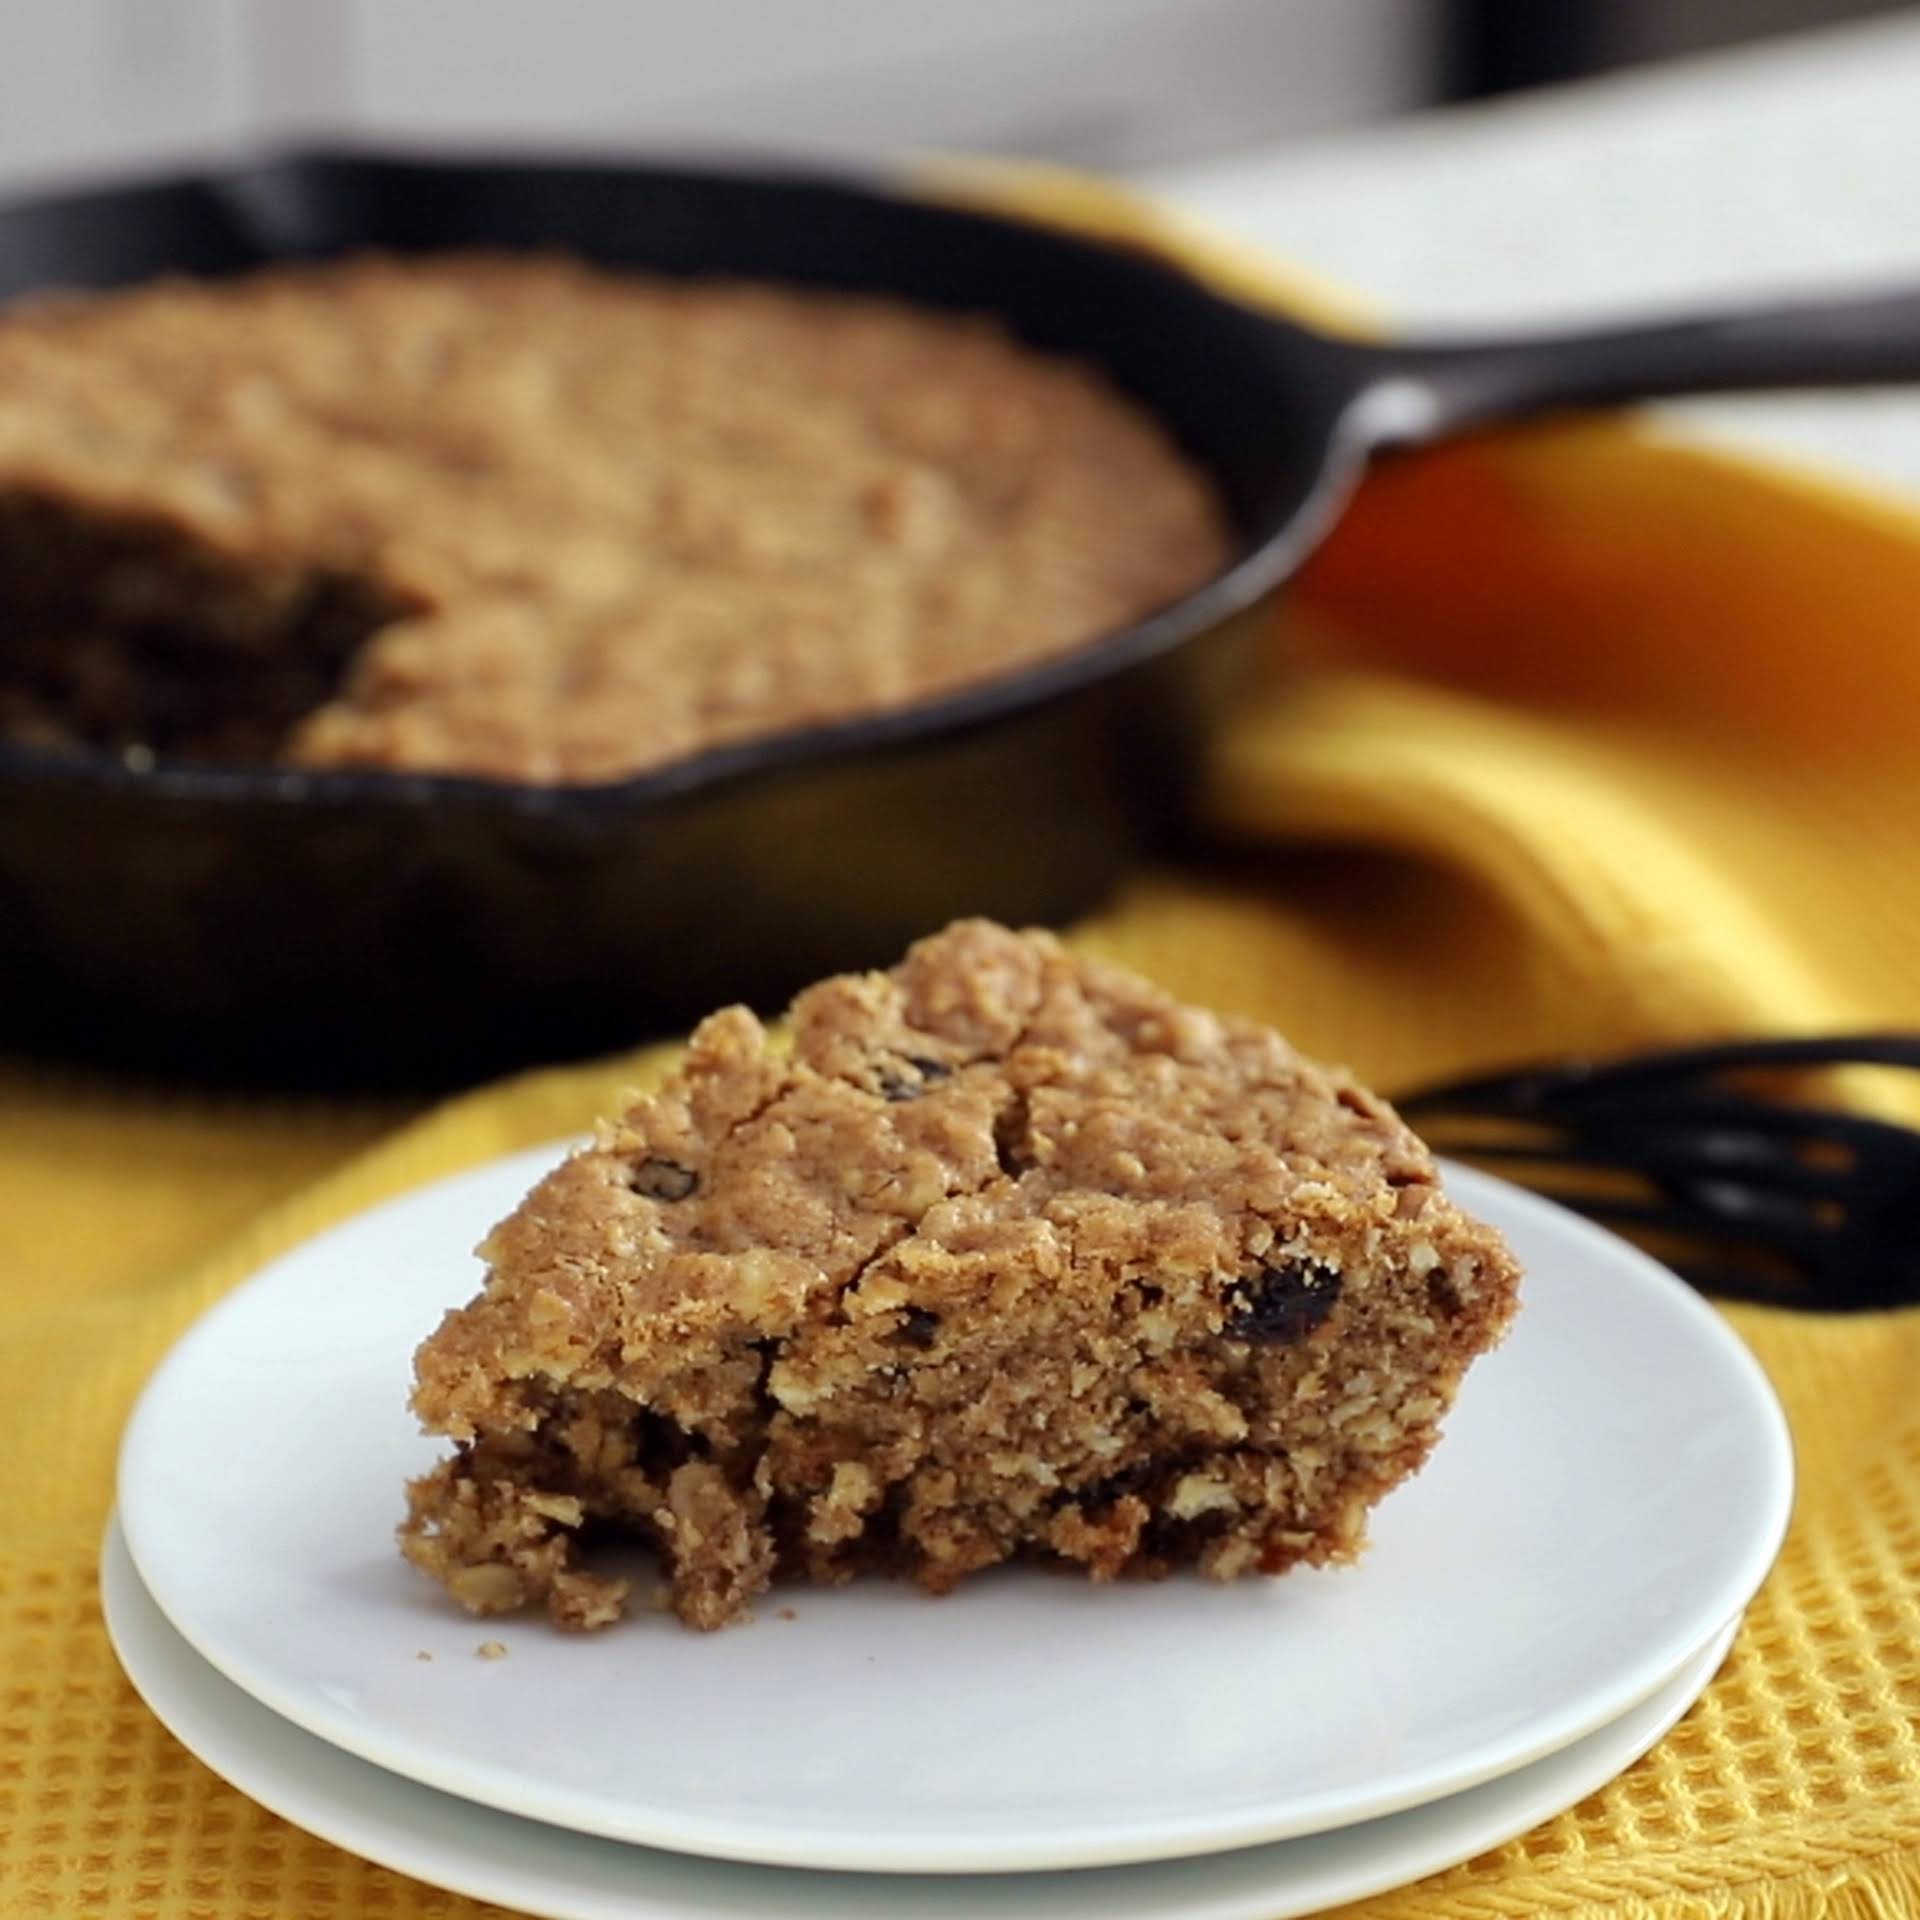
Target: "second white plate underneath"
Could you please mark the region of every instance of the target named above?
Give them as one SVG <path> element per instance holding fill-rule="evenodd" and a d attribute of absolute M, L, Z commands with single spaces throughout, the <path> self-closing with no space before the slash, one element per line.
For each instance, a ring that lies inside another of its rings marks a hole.
<path fill-rule="evenodd" d="M 1708 1684 L 1739 1627 L 1730 1623 L 1668 1683 L 1623 1717 L 1548 1758 L 1477 1788 L 1383 1819 L 1300 1839 L 1193 1859 L 1073 1872 L 992 1876 L 903 1876 L 800 1871 L 714 1861 L 584 1836 L 504 1814 L 396 1778 L 292 1727 L 223 1679 L 174 1632 L 144 1589 L 115 1526 L 103 1550 L 102 1599 L 110 1635 L 131 1681 L 177 1738 L 231 1784 L 307 1831 L 402 1873 L 548 1920 L 936 1920 L 1178 1920 L 1287 1920 L 1403 1885 L 1512 1839 L 1597 1790 L 1659 1740 Z"/>
<path fill-rule="evenodd" d="M 401 1563 L 391 1543 L 402 1481 L 436 1456 L 405 1412 L 411 1348 L 479 1279 L 469 1249 L 554 1157 L 536 1151 L 434 1184 L 330 1231 L 268 1267 L 189 1331 L 148 1386 L 122 1447 L 121 1516 L 140 1575 L 178 1631 L 226 1677 L 298 1726 L 397 1773 L 500 1809 L 585 1832 L 726 1858 L 875 1871 L 1008 1871 L 1175 1857 L 1324 1830 L 1452 1794 L 1552 1753 L 1645 1700 L 1745 1605 L 1778 1549 L 1792 1479 L 1784 1424 L 1764 1377 L 1722 1319 L 1659 1267 L 1580 1220 L 1481 1175 L 1449 1175 L 1460 1200 L 1507 1231 L 1530 1275 L 1509 1343 L 1475 1369 L 1433 1462 L 1377 1514 L 1374 1544 L 1360 1567 L 1217 1587 L 1194 1579 L 1107 1588 L 1030 1571 L 983 1578 L 938 1603 L 894 1582 L 778 1595 L 755 1624 L 701 1637 L 655 1616 L 575 1639 L 535 1619 L 476 1623 Z"/>

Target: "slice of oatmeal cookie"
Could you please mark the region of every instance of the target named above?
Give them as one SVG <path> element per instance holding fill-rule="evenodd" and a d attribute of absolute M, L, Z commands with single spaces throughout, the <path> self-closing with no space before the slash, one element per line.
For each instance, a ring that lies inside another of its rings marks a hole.
<path fill-rule="evenodd" d="M 1139 978 L 1076 956 L 1050 937 L 973 920 L 918 943 L 892 972 L 830 978 L 797 997 L 787 1048 L 738 1007 L 706 1020 L 676 1075 L 543 1181 L 484 1244 L 488 1284 L 420 1347 L 414 1408 L 456 1450 L 411 1488 L 403 1551 L 477 1613 L 542 1601 L 563 1626 L 598 1627 L 621 1612 L 626 1583 L 592 1569 L 594 1538 L 635 1535 L 659 1553 L 679 1617 L 702 1628 L 733 1620 L 779 1574 L 832 1582 L 866 1569 L 905 1573 L 933 1591 L 1013 1556 L 1082 1563 L 1097 1579 L 1193 1564 L 1215 1579 L 1353 1558 L 1371 1505 L 1424 1461 L 1469 1362 L 1497 1340 L 1514 1310 L 1518 1269 L 1498 1235 L 1449 1203 L 1424 1148 L 1382 1101 L 1255 1024 L 1185 1007 Z"/>

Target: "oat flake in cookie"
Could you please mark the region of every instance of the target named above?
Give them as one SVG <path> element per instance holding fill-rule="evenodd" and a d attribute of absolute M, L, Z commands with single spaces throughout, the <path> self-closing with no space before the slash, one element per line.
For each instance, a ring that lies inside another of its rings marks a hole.
<path fill-rule="evenodd" d="M 484 1244 L 489 1281 L 420 1347 L 414 1408 L 456 1450 L 410 1489 L 403 1551 L 478 1614 L 542 1602 L 562 1626 L 599 1627 L 621 1613 L 627 1585 L 594 1569 L 594 1540 L 632 1534 L 658 1551 L 679 1617 L 706 1629 L 732 1621 L 779 1575 L 837 1582 L 863 1570 L 907 1574 L 935 1592 L 1011 1557 L 1081 1565 L 1097 1579 L 1194 1565 L 1215 1579 L 1354 1558 L 1370 1506 L 1423 1462 L 1470 1361 L 1497 1341 L 1515 1308 L 1518 1268 L 1499 1236 L 1449 1203 L 1426 1150 L 1384 1103 L 1261 1026 L 1183 1006 L 1141 979 L 1072 954 L 1051 937 L 973 920 L 918 943 L 892 972 L 830 978 L 797 997 L 786 1047 L 739 1007 L 704 1022 L 676 1076 L 543 1181 Z"/>

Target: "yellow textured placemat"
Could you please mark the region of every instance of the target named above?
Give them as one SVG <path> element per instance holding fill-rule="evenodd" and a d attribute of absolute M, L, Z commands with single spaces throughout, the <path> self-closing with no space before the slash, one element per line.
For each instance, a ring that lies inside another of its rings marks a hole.
<path fill-rule="evenodd" d="M 1275 638 L 1307 671 L 1250 708 L 1221 753 L 1211 804 L 1227 850 L 1204 870 L 1146 875 L 1075 937 L 1195 997 L 1266 1017 L 1387 1086 L 1515 1054 L 1718 1033 L 1920 1021 L 1920 522 L 1895 510 L 1651 442 L 1616 423 L 1511 435 L 1399 465 L 1373 481 Z M 573 1128 L 653 1059 L 533 1076 L 456 1101 L 348 1159 L 402 1116 L 177 1100 L 19 1074 L 0 1078 L 0 1344 L 9 1396 L 0 1426 L 0 1915 L 162 1920 L 471 1916 L 484 1910 L 355 1860 L 266 1815 L 194 1762 L 148 1717 L 116 1670 L 99 1624 L 93 1578 L 120 1423 L 143 1376 L 193 1314 L 270 1255 L 331 1220 L 446 1169 Z M 1677 1731 L 1611 1787 L 1517 1842 L 1363 1908 L 1371 1916 L 1920 1914 L 1920 1312 L 1837 1322 L 1744 1309 L 1732 1315 L 1786 1399 L 1803 1475 L 1792 1536 L 1719 1678 Z M 1040 213 L 1165 234 L 1136 210 L 1063 182 L 1023 179 L 1018 192 Z M 1295 294 L 1254 264 L 1203 245 L 1192 256 L 1246 293 Z"/>

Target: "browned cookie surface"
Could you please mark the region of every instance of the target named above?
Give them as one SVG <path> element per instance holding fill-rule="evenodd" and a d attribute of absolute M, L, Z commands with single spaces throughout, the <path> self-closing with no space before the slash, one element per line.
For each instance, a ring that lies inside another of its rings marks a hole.
<path fill-rule="evenodd" d="M 19 304 L 0 315 L 0 733 L 39 743 L 586 782 L 617 778 L 723 743 L 897 705 L 1011 671 L 1119 628 L 1199 584 L 1226 559 L 1225 519 L 1210 487 L 1144 412 L 1087 368 L 1021 347 L 991 322 L 874 298 L 616 274 L 559 258 L 444 255 L 415 260 L 371 258 Z"/>
<path fill-rule="evenodd" d="M 564 1625 L 598 1626 L 621 1610 L 625 1586 L 592 1568 L 595 1535 L 631 1534 L 658 1549 L 680 1617 L 702 1627 L 733 1619 L 778 1572 L 832 1581 L 869 1567 L 908 1574 L 935 1590 L 1013 1556 L 1081 1563 L 1099 1577 L 1195 1564 L 1215 1578 L 1351 1558 L 1371 1504 L 1424 1460 L 1469 1361 L 1498 1338 L 1514 1308 L 1518 1271 L 1499 1237 L 1446 1200 L 1425 1150 L 1383 1103 L 1259 1026 L 1182 1006 L 1138 978 L 1076 957 L 1051 938 L 968 921 L 917 945 L 893 972 L 832 978 L 797 998 L 785 1047 L 738 1008 L 703 1023 L 679 1072 L 540 1184 L 487 1241 L 488 1285 L 420 1348 L 415 1409 L 458 1448 L 411 1491 L 404 1550 L 478 1612 L 543 1601 Z"/>

